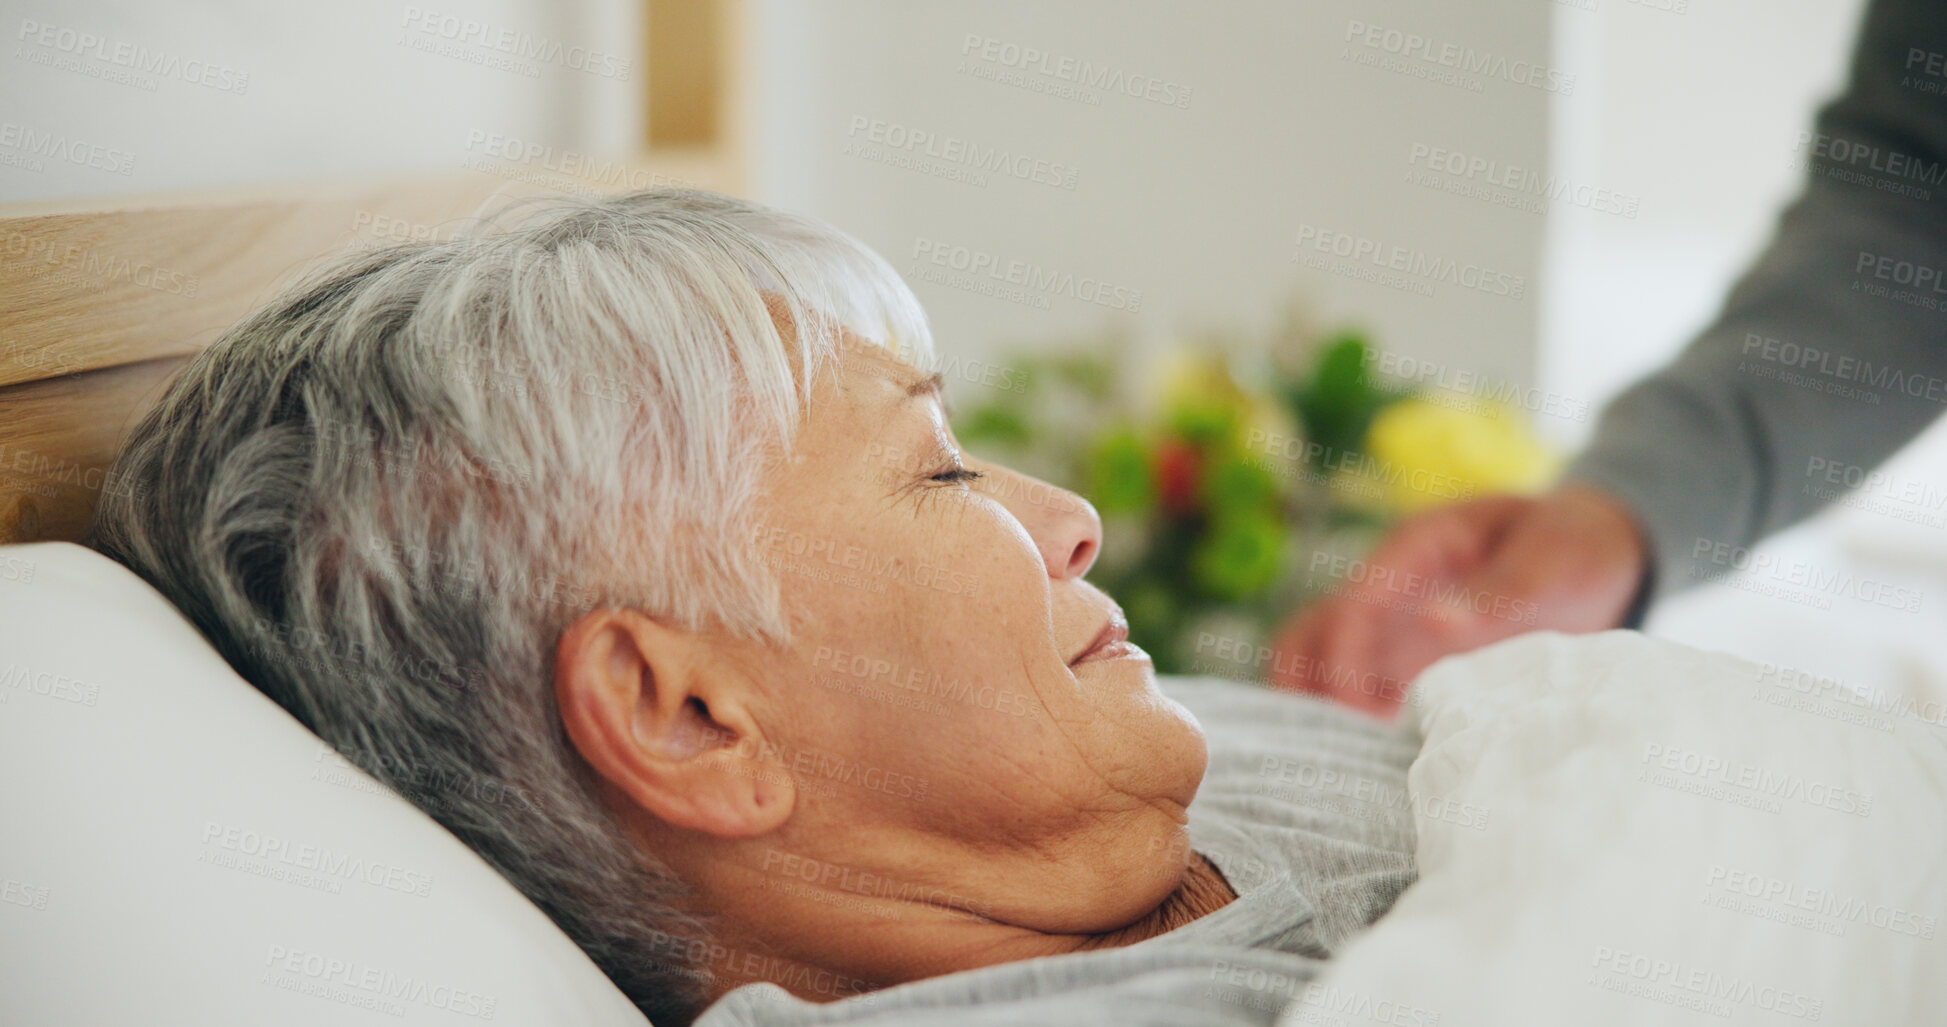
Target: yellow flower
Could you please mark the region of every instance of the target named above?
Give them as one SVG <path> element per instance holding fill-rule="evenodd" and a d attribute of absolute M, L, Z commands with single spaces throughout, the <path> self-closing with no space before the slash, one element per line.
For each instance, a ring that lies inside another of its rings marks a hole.
<path fill-rule="evenodd" d="M 1185 348 L 1168 353 L 1161 361 L 1156 377 L 1158 402 L 1169 428 L 1203 445 L 1226 446 L 1233 450 L 1276 457 L 1288 451 L 1295 456 L 1301 452 L 1297 424 L 1287 409 L 1275 399 L 1239 384 L 1223 353 L 1205 349 Z"/>
<path fill-rule="evenodd" d="M 1226 402 L 1236 394 L 1237 387 L 1221 354 L 1202 348 L 1184 346 L 1174 348 L 1162 354 L 1157 362 L 1155 378 L 1160 406 L 1166 410 Z"/>
<path fill-rule="evenodd" d="M 1409 512 L 1494 492 L 1528 493 L 1546 487 L 1560 469 L 1560 459 L 1528 430 L 1518 410 L 1510 406 L 1476 398 L 1443 394 L 1437 399 L 1422 394 L 1384 407 L 1369 426 L 1365 443 L 1368 458 L 1357 470 L 1359 490 L 1375 496 L 1383 507 L 1398 512 Z"/>

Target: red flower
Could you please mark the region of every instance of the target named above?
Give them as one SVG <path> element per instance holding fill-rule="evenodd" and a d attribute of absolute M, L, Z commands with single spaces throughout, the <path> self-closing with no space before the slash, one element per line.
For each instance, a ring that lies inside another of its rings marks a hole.
<path fill-rule="evenodd" d="M 1179 439 L 1172 439 L 1162 443 L 1156 451 L 1152 470 L 1160 502 L 1164 510 L 1173 514 L 1187 514 L 1195 511 L 1202 460 L 1201 455 L 1195 447 Z"/>

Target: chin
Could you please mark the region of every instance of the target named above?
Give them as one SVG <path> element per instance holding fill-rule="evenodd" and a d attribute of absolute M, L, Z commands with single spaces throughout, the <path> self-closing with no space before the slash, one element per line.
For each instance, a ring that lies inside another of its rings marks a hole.
<path fill-rule="evenodd" d="M 1157 793 L 1168 797 L 1187 808 L 1196 795 L 1208 767 L 1208 751 L 1206 738 L 1200 724 L 1190 711 L 1174 700 L 1156 693 L 1156 703 L 1160 707 L 1159 716 L 1167 721 L 1166 727 L 1159 729 L 1159 743 L 1153 751 L 1157 774 L 1169 776 L 1157 783 L 1161 786 Z"/>
<path fill-rule="evenodd" d="M 1105 930 L 1125 927 L 1153 912 L 1182 885 L 1189 866 L 1191 847 L 1187 826 L 1176 824 L 1152 834 L 1146 841 L 1146 861 L 1142 869 L 1125 877 L 1122 883 L 1122 894 L 1118 896 L 1116 918 L 1120 921 Z"/>

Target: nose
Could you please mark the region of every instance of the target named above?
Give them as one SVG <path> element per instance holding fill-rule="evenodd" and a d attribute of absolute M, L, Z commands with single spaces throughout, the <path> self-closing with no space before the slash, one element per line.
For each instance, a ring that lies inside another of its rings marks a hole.
<path fill-rule="evenodd" d="M 1035 542 L 1052 579 L 1078 579 L 1084 576 L 1095 560 L 1102 543 L 1102 524 L 1098 513 L 1088 501 L 1074 493 L 1049 484 L 1031 476 L 992 464 L 983 464 L 983 473 L 991 476 L 992 486 L 988 491 L 999 499 L 1023 526 Z"/>

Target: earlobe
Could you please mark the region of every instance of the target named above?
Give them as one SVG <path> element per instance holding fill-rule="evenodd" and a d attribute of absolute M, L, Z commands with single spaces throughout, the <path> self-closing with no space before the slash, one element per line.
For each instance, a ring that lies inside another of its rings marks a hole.
<path fill-rule="evenodd" d="M 566 734 L 590 767 L 641 811 L 671 826 L 725 838 L 755 837 L 769 832 L 787 821 L 795 804 L 795 784 L 746 706 L 755 693 L 720 662 L 709 659 L 711 642 L 695 634 L 664 625 L 636 611 L 611 608 L 585 613 L 563 632 L 556 653 L 555 693 Z"/>

